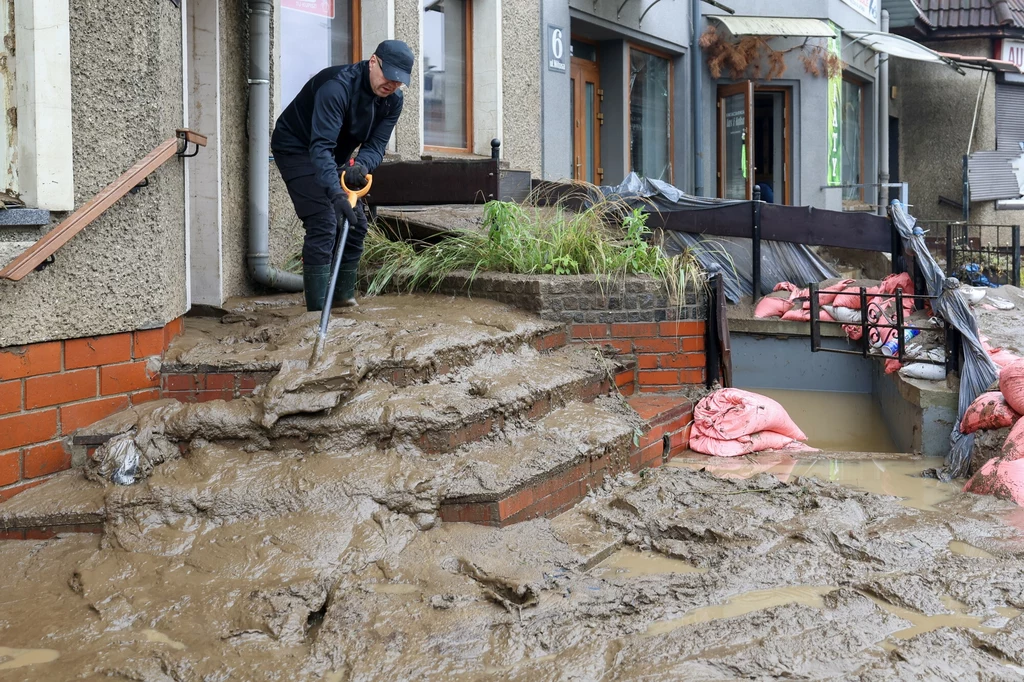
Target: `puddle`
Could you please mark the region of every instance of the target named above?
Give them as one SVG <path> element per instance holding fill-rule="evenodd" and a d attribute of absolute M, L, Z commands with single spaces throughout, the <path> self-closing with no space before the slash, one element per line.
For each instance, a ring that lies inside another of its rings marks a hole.
<path fill-rule="evenodd" d="M 723 604 L 703 607 L 690 611 L 680 618 L 653 623 L 646 631 L 645 635 L 657 635 L 666 633 L 683 626 L 702 623 L 720 619 L 736 617 L 783 604 L 796 603 L 815 608 L 823 608 L 823 596 L 838 588 L 827 586 L 796 586 L 753 591 L 737 595 Z"/>
<path fill-rule="evenodd" d="M 912 623 L 912 627 L 901 630 L 890 635 L 889 639 L 905 640 L 943 627 L 972 629 L 977 632 L 992 634 L 999 631 L 1009 620 L 1021 614 L 1019 610 L 1008 607 L 996 607 L 998 616 L 978 616 L 967 614 L 965 605 L 947 597 L 942 600 L 953 613 L 927 616 L 915 611 L 893 605 L 874 597 L 870 597 L 875 604 L 885 611 Z M 983 624 L 997 619 L 1002 621 L 999 627 Z"/>
<path fill-rule="evenodd" d="M 691 565 L 681 560 L 674 559 L 655 552 L 641 552 L 631 548 L 624 548 L 614 553 L 591 570 L 591 574 L 597 577 L 610 577 L 627 578 L 651 575 L 677 573 L 679 574 L 705 573 L 707 569 L 702 569 Z"/>
<path fill-rule="evenodd" d="M 174 649 L 181 650 L 185 649 L 186 645 L 180 642 L 173 640 L 165 634 L 153 629 L 147 629 L 142 631 L 142 633 L 147 641 L 149 642 L 165 644 Z"/>
<path fill-rule="evenodd" d="M 415 585 L 402 583 L 376 583 L 371 586 L 372 591 L 377 593 L 384 594 L 406 595 L 415 594 L 419 594 L 421 591 L 419 587 Z"/>
<path fill-rule="evenodd" d="M 676 619 L 652 623 L 644 633 L 649 636 L 663 634 L 684 626 L 704 623 L 715 620 L 737 617 L 776 606 L 795 603 L 818 609 L 824 608 L 823 596 L 838 588 L 827 586 L 795 586 L 753 591 L 735 596 L 723 604 L 697 608 Z M 911 623 L 911 627 L 893 633 L 881 645 L 890 650 L 896 646 L 891 640 L 905 640 L 943 627 L 964 628 L 983 633 L 996 633 L 1011 619 L 1021 615 L 1022 611 L 1008 607 L 996 607 L 997 616 L 977 616 L 966 613 L 966 606 L 949 597 L 942 598 L 943 604 L 954 613 L 929 616 L 904 608 L 895 606 L 873 596 L 866 595 L 881 609 Z"/>
<path fill-rule="evenodd" d="M 57 650 L 51 649 L 20 649 L 4 647 L 0 647 L 0 670 L 7 670 L 51 662 L 57 659 L 60 654 Z"/>
<path fill-rule="evenodd" d="M 954 540 L 949 542 L 948 546 L 951 552 L 955 554 L 965 556 L 977 558 L 993 559 L 997 557 L 984 550 L 963 542 Z"/>
<path fill-rule="evenodd" d="M 735 458 L 693 457 L 671 461 L 668 465 L 692 469 L 705 469 L 709 472 L 724 477 L 747 478 L 760 473 L 770 473 L 786 483 L 796 476 L 817 478 L 868 492 L 900 497 L 906 506 L 922 510 L 935 510 L 938 504 L 961 493 L 958 485 L 920 476 L 921 471 L 942 466 L 943 458 L 924 458 L 901 460 L 836 460 L 796 458 L 782 453 L 768 453 Z"/>
<path fill-rule="evenodd" d="M 807 445 L 826 451 L 883 452 L 892 453 L 900 451 L 892 440 L 879 408 L 871 394 L 792 390 L 760 389 L 745 389 L 771 398 L 782 405 L 793 420 L 808 437 Z"/>

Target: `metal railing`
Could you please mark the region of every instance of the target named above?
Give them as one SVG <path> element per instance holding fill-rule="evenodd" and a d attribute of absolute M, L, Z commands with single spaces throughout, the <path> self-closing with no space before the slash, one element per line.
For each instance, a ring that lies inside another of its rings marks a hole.
<path fill-rule="evenodd" d="M 859 287 L 860 319 L 859 323 L 820 320 L 822 306 L 820 299 L 822 294 L 835 296 L 837 292 L 821 291 L 817 283 L 810 283 L 809 288 L 810 320 L 811 329 L 810 338 L 812 352 L 829 352 L 885 359 L 898 359 L 902 364 L 906 358 L 907 332 L 915 330 L 921 333 L 935 331 L 936 327 L 920 327 L 906 324 L 904 305 L 905 296 L 901 288 L 892 294 L 868 293 L 866 287 Z M 958 332 L 943 321 L 944 358 L 941 362 L 924 354 L 909 359 L 915 362 L 944 365 L 948 374 L 959 369 L 960 338 Z M 861 346 L 858 350 L 822 347 L 821 324 L 859 327 L 861 331 L 860 339 L 854 342 Z M 895 299 L 895 323 L 889 323 L 870 319 L 869 304 L 874 298 Z M 895 329 L 896 352 L 890 357 L 876 349 L 872 341 L 872 330 Z M 926 295 L 912 295 L 915 301 L 933 301 L 939 297 Z"/>
<path fill-rule="evenodd" d="M 1009 284 L 1021 286 L 1020 255 L 1020 226 L 974 224 L 958 222 L 947 224 L 945 241 L 946 271 L 948 276 L 954 276 L 966 283 L 983 286 L 990 284 L 1000 285 Z"/>

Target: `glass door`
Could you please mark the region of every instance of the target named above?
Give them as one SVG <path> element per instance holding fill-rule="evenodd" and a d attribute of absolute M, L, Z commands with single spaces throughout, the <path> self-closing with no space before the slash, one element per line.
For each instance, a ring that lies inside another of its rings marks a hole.
<path fill-rule="evenodd" d="M 600 89 L 599 71 L 596 62 L 574 57 L 571 61 L 572 100 L 571 104 L 572 128 L 573 179 L 581 180 L 599 185 L 603 179 L 603 169 L 600 162 L 600 128 L 602 116 L 600 112 L 600 102 L 602 93 Z"/>
<path fill-rule="evenodd" d="M 753 81 L 747 81 L 733 85 L 718 87 L 718 192 L 720 197 L 730 199 L 751 199 L 754 181 L 753 154 Z"/>

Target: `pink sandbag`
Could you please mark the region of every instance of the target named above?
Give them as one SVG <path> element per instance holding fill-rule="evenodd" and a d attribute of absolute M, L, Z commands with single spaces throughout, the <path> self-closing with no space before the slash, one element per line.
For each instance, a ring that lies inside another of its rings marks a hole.
<path fill-rule="evenodd" d="M 743 436 L 729 440 L 722 440 L 702 435 L 700 436 L 691 435 L 690 444 L 690 449 L 696 452 L 722 457 L 735 457 L 753 453 L 771 450 L 802 451 L 809 451 L 813 449 L 788 436 L 771 431 L 763 431 L 758 433 Z"/>
<path fill-rule="evenodd" d="M 781 319 L 787 321 L 810 322 L 810 310 L 799 306 L 794 306 L 782 315 Z M 819 309 L 819 319 L 823 321 L 834 321 L 834 318 L 823 309 Z"/>
<path fill-rule="evenodd" d="M 960 429 L 962 433 L 967 434 L 980 430 L 986 430 L 1003 428 L 1011 426 L 1019 419 L 1020 415 L 1007 404 L 1003 395 L 997 391 L 982 393 L 969 407 L 962 418 Z"/>
<path fill-rule="evenodd" d="M 1020 359 L 1002 368 L 999 377 L 999 388 L 1009 406 L 1019 414 L 1024 414 L 1024 359 Z"/>
<path fill-rule="evenodd" d="M 833 305 L 840 307 L 845 307 L 856 310 L 860 310 L 861 306 L 861 300 L 858 286 L 849 286 L 843 293 L 836 296 L 834 300 Z M 877 286 L 865 288 L 868 301 L 876 294 L 880 293 L 880 288 Z"/>
<path fill-rule="evenodd" d="M 1012 461 L 1024 458 L 1024 420 L 1018 419 L 1005 440 L 1003 445 L 1001 459 L 1005 461 Z"/>
<path fill-rule="evenodd" d="M 1024 506 L 1024 459 L 1010 460 L 1001 457 L 990 459 L 981 468 L 964 486 L 964 492 L 986 495 L 992 495 L 998 498 L 1012 501 L 1020 506 Z"/>
<path fill-rule="evenodd" d="M 792 308 L 792 302 L 786 297 L 769 295 L 762 298 L 757 304 L 754 310 L 754 316 L 758 318 L 763 318 L 780 317 Z"/>
<path fill-rule="evenodd" d="M 834 284 L 819 290 L 819 301 L 821 305 L 834 305 L 834 302 L 840 293 L 844 291 L 849 286 L 856 281 L 852 279 L 846 279 Z"/>
<path fill-rule="evenodd" d="M 982 335 L 981 339 L 983 347 L 989 355 L 992 360 L 1000 370 L 1008 366 L 1021 359 L 1020 357 L 1005 349 L 1000 347 L 993 347 L 988 343 L 988 339 Z"/>
<path fill-rule="evenodd" d="M 774 400 L 761 395 L 733 388 L 724 388 L 710 393 L 697 403 L 694 409 L 693 436 L 702 436 L 728 441 L 764 431 L 770 431 L 798 440 L 806 440 L 806 436 L 790 418 L 783 407 Z"/>

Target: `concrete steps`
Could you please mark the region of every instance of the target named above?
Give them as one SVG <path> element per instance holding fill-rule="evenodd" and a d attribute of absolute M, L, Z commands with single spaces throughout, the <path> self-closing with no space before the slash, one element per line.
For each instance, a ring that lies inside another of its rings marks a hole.
<path fill-rule="evenodd" d="M 71 470 L 52 478 L 43 484 L 29 489 L 0 505 L 0 539 L 45 539 L 64 532 L 100 532 L 106 515 L 104 500 L 105 486 L 85 479 L 80 470 Z"/>
<path fill-rule="evenodd" d="M 139 541 L 141 530 L 152 526 L 270 518 L 293 513 L 331 516 L 341 500 L 370 498 L 397 513 L 502 526 L 567 510 L 610 475 L 657 466 L 686 447 L 691 405 L 684 397 L 666 394 L 632 394 L 637 385 L 635 361 L 629 356 L 606 357 L 594 347 L 567 344 L 565 328 L 490 301 L 470 314 L 445 312 L 435 297 L 430 305 L 416 297 L 399 297 L 402 310 L 370 306 L 334 319 L 329 343 L 336 352 L 327 371 L 311 378 L 325 387 L 307 403 L 265 419 L 269 396 L 289 396 L 280 390 L 290 354 L 304 354 L 312 317 L 286 306 L 236 310 L 220 320 L 192 321 L 165 365 L 164 399 L 124 410 L 78 432 L 73 442 L 93 450 L 112 437 L 133 430 L 161 455 L 148 480 L 127 487 L 89 483 L 78 472 L 59 477 L 0 506 L 0 526 L 13 538 L 70 530 L 98 530 Z M 275 379 L 261 388 L 257 375 Z M 178 380 L 183 390 L 165 389 Z"/>

